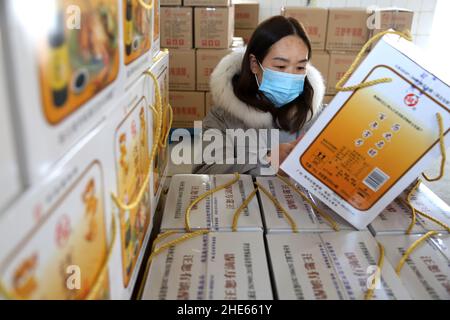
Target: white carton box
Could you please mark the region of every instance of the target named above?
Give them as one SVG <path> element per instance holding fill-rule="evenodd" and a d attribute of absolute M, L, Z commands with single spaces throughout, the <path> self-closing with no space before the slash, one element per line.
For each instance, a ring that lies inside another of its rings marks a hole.
<path fill-rule="evenodd" d="M 302 300 L 317 299 L 327 299 L 360 300 L 364 299 L 374 272 L 379 253 L 377 244 L 373 237 L 367 232 L 344 231 L 337 233 L 299 234 L 267 234 L 268 248 L 279 299 L 297 299 Z M 378 300 L 411 299 L 389 263 L 384 263 L 381 273 L 380 287 L 374 290 L 373 299 Z"/>
<path fill-rule="evenodd" d="M 167 138 L 171 128 L 170 115 L 171 110 L 169 104 L 169 56 L 168 51 L 161 51 L 154 59 L 154 64 L 150 70 L 150 71 L 157 78 L 160 90 L 162 106 L 162 126 L 157 154 L 153 163 L 153 202 L 158 203 L 167 174 L 169 159 L 169 150 L 166 137 Z M 151 105 L 156 106 L 156 94 L 153 94 L 153 98 L 150 99 Z M 156 121 L 152 127 L 157 128 Z M 155 130 L 153 134 L 157 134 Z"/>
<path fill-rule="evenodd" d="M 322 216 L 316 213 L 314 209 L 299 195 L 286 184 L 277 177 L 257 177 L 257 182 L 275 197 L 294 220 L 297 227 L 297 231 L 302 232 L 319 232 L 334 231 L 328 222 L 324 220 Z M 268 233 L 281 232 L 293 232 L 292 228 L 283 214 L 267 196 L 261 192 L 259 193 L 266 230 Z M 325 206 L 314 198 L 309 198 L 323 211 L 331 217 L 337 222 L 340 229 L 345 230 L 355 230 L 353 228 Z M 305 195 L 310 196 L 309 192 L 300 187 L 300 189 Z"/>
<path fill-rule="evenodd" d="M 411 203 L 416 209 L 421 211 L 426 214 L 431 216 L 444 223 L 447 225 L 450 225 L 450 206 L 441 199 L 434 193 L 424 184 L 422 183 L 419 187 L 417 191 L 412 194 L 411 199 Z M 447 233 L 446 229 L 430 220 L 418 215 L 417 219 L 418 219 L 426 231 L 436 231 L 443 232 Z M 402 200 L 406 200 L 407 196 L 407 191 L 401 195 Z"/>
<path fill-rule="evenodd" d="M 12 106 L 9 99 L 6 76 L 7 74 L 4 65 L 4 59 L 2 43 L 2 32 L 5 30 L 0 29 L 0 151 L 0 217 L 4 209 L 19 195 L 23 188 L 22 179 L 20 175 L 19 160 L 15 143 L 15 135 L 11 119 L 10 112 Z"/>
<path fill-rule="evenodd" d="M 440 251 L 446 256 L 449 261 L 450 259 L 450 235 L 448 234 L 438 234 L 440 235 L 431 238 L 433 242 Z"/>
<path fill-rule="evenodd" d="M 264 241 L 262 233 L 252 232 L 240 232 L 238 238 L 235 233 L 223 232 L 219 233 L 211 233 L 191 239 L 171 247 L 154 258 L 150 267 L 149 276 L 146 283 L 142 299 L 150 300 L 182 299 L 199 300 L 269 300 L 273 299 L 269 273 L 264 246 Z M 157 247 L 183 234 L 176 234 L 163 240 Z"/>
<path fill-rule="evenodd" d="M 160 0 L 153 0 L 153 16 L 152 37 L 152 56 L 155 57 L 159 54 L 161 48 L 160 45 L 160 40 L 161 30 L 160 25 L 161 19 Z"/>
<path fill-rule="evenodd" d="M 429 239 L 417 247 L 411 254 L 404 265 L 400 273 L 400 277 L 404 285 L 408 290 L 413 299 L 426 300 L 430 299 L 435 300 L 441 299 L 446 300 L 450 300 L 450 262 L 438 248 L 435 243 Z M 405 252 L 421 235 L 384 235 L 382 236 L 377 236 L 377 240 L 385 246 L 386 250 L 386 255 L 390 263 L 396 267 Z"/>
<path fill-rule="evenodd" d="M 53 1 L 47 7 L 37 2 L 7 0 L 0 3 L 0 21 L 7 32 L 5 45 L 9 74 L 14 87 L 11 91 L 11 98 L 14 102 L 14 121 L 22 134 L 18 143 L 22 148 L 23 169 L 27 186 L 37 183 L 48 173 L 52 166 L 91 130 L 97 126 L 102 119 L 114 106 L 114 102 L 123 91 L 120 57 L 119 1 Z M 91 17 L 83 22 L 72 15 L 65 16 L 70 6 L 79 8 L 83 15 Z M 82 23 L 83 27 L 78 28 L 77 22 Z"/>
<path fill-rule="evenodd" d="M 344 289 L 332 264 L 326 249 L 321 239 L 319 234 L 312 233 L 304 234 L 272 234 L 266 234 L 268 246 L 268 253 L 271 264 L 278 299 L 283 300 L 341 300 L 345 299 Z"/>
<path fill-rule="evenodd" d="M 203 200 L 191 209 L 190 216 L 190 224 L 192 229 L 208 229 L 216 231 L 231 231 L 234 213 L 251 193 L 254 189 L 252 177 L 248 175 L 241 175 L 239 181 L 227 188 L 214 193 Z M 176 175 L 172 177 L 169 192 L 167 198 L 174 200 L 166 202 L 162 221 L 161 230 L 185 230 L 185 216 L 186 210 L 191 203 L 201 195 L 217 187 L 225 184 L 233 179 L 235 175 Z M 247 208 L 244 208 L 239 218 L 237 227 L 239 231 L 262 231 L 263 227 L 257 197 L 255 196 L 250 202 Z"/>
<path fill-rule="evenodd" d="M 411 209 L 399 198 L 397 198 L 383 210 L 381 214 L 369 225 L 369 229 L 373 235 L 394 234 L 405 234 L 408 228 L 412 221 L 412 216 Z M 415 224 L 411 230 L 411 234 L 421 234 L 426 233 L 425 229 L 421 223 L 422 218 L 417 215 Z"/>
<path fill-rule="evenodd" d="M 14 295 L 26 299 L 85 299 L 101 275 L 101 291 L 93 298 L 110 299 L 129 299 L 132 294 L 151 230 L 155 206 L 151 201 L 151 183 L 145 186 L 145 177 L 150 169 L 150 149 L 153 142 L 152 115 L 149 106 L 154 85 L 147 76 L 142 76 L 118 103 L 109 117 L 70 151 L 43 182 L 33 187 L 13 206 L 8 210 L 0 222 L 1 238 L 0 257 L 0 279 Z M 64 286 L 70 266 L 79 267 L 83 277 L 80 290 L 74 291 Z M 128 210 L 118 208 L 112 198 L 115 194 L 125 205 L 137 201 L 138 206 Z M 107 266 L 104 274 L 98 275 L 106 260 Z M 111 225 L 113 215 L 116 221 L 114 232 Z M 140 199 L 137 198 L 141 189 L 145 191 Z"/>
<path fill-rule="evenodd" d="M 376 242 L 373 237 L 368 231 L 364 232 L 350 232 L 345 231 L 338 233 L 325 233 L 320 235 L 338 274 L 346 289 L 346 294 L 349 299 L 361 299 L 367 290 L 368 283 L 370 283 L 370 274 L 375 272 L 370 269 L 376 267 L 379 255 L 379 249 Z M 381 285 L 379 289 L 374 290 L 374 299 L 389 300 L 397 300 L 410 299 L 410 296 L 390 264 L 385 262 L 381 271 Z"/>
<path fill-rule="evenodd" d="M 154 95 L 154 85 L 149 76 L 142 75 L 136 83 L 131 87 L 120 101 L 114 112 L 107 119 L 107 125 L 109 154 L 113 155 L 113 169 L 107 176 L 113 178 L 107 182 L 112 188 L 108 191 L 116 196 L 121 205 L 111 204 L 112 213 L 118 218 L 119 232 L 118 240 L 119 246 L 115 249 L 120 252 L 121 260 L 121 267 L 117 271 L 115 281 L 121 284 L 122 294 L 120 298 L 127 298 L 131 297 L 140 266 L 153 225 L 153 219 L 157 204 L 151 200 L 153 175 L 151 163 L 151 153 L 154 142 L 153 135 L 153 127 L 154 121 L 153 114 L 149 107 Z M 137 203 L 133 208 L 126 208 L 122 207 L 132 203 Z M 109 194 L 108 201 L 112 198 Z"/>
<path fill-rule="evenodd" d="M 441 80 L 438 70 L 432 66 L 433 58 L 423 58 L 418 47 L 398 36 L 386 35 L 375 47 L 350 78 L 346 85 L 355 85 L 365 82 L 382 78 L 388 78 L 392 80 L 352 92 L 342 92 L 338 94 L 286 160 L 281 166 L 284 171 L 358 229 L 364 228 L 376 218 L 382 210 L 407 188 L 428 166 L 430 161 L 440 156 L 438 114 L 442 116 L 444 137 L 447 146 L 450 140 L 448 129 L 450 125 L 450 86 Z"/>
<path fill-rule="evenodd" d="M 28 191 L 0 218 L 0 279 L 9 295 L 3 298 L 22 299 L 85 299 L 96 282 L 100 290 L 91 298 L 98 299 L 112 299 L 117 277 L 109 278 L 109 273 L 119 275 L 114 270 L 114 265 L 120 266 L 120 255 L 112 254 L 110 262 L 113 268 L 106 268 L 106 274 L 99 273 L 110 252 L 119 242 L 113 243 L 113 233 L 118 231 L 112 229 L 112 217 L 109 204 L 110 190 L 105 178 L 113 170 L 110 159 L 112 155 L 104 141 L 108 138 L 104 126 L 100 126 L 84 139 L 44 181 Z M 79 290 L 71 290 L 69 276 L 80 277 L 80 272 L 82 276 Z"/>
<path fill-rule="evenodd" d="M 139 78 L 143 71 L 144 71 L 152 66 L 153 39 L 154 9 L 148 9 L 143 6 L 139 0 L 121 0 L 120 3 L 122 39 L 124 44 L 122 49 L 123 53 L 123 63 L 125 67 L 126 87 L 131 86 Z M 159 51 L 159 46 L 157 50 Z"/>

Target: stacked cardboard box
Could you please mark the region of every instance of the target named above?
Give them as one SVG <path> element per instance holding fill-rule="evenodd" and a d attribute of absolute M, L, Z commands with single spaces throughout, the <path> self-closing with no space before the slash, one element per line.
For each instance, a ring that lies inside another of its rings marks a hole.
<path fill-rule="evenodd" d="M 230 52 L 232 47 L 235 47 L 237 42 L 233 40 L 234 18 L 234 9 L 229 0 L 205 1 L 188 0 L 183 2 L 179 1 L 167 1 L 162 8 L 161 12 L 162 28 L 162 45 L 169 48 L 171 60 L 170 97 L 170 102 L 174 110 L 174 127 L 183 128 L 192 128 L 195 121 L 201 121 L 205 115 L 206 94 L 209 90 L 209 79 L 212 72 L 221 59 Z"/>
<path fill-rule="evenodd" d="M 248 43 L 254 31 L 259 23 L 259 2 L 254 0 L 235 0 L 233 2 L 235 6 L 235 36 L 243 38 L 245 43 Z"/>
<path fill-rule="evenodd" d="M 322 74 L 326 82 L 326 96 L 324 100 L 324 104 L 328 104 L 333 98 L 336 93 L 335 86 L 348 69 L 359 51 L 371 36 L 390 28 L 402 31 L 406 29 L 411 29 L 412 24 L 413 12 L 405 9 L 390 8 L 380 9 L 371 17 L 365 8 L 333 8 L 327 9 L 323 8 L 303 7 L 283 7 L 281 11 L 282 15 L 295 18 L 302 23 L 309 35 L 311 40 L 313 50 L 312 59 L 312 64 L 316 66 Z"/>

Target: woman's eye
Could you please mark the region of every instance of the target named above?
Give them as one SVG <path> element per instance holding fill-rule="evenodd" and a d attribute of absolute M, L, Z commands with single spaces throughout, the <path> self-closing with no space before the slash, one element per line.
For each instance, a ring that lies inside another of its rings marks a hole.
<path fill-rule="evenodd" d="M 282 69 L 282 70 L 286 68 L 285 66 L 277 66 L 277 68 Z"/>
<path fill-rule="evenodd" d="M 297 71 L 298 70 L 302 71 L 306 69 L 305 67 L 297 67 Z"/>

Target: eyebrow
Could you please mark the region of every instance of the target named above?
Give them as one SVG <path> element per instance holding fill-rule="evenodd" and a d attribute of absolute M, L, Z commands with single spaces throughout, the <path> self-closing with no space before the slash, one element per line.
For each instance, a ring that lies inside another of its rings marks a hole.
<path fill-rule="evenodd" d="M 290 61 L 291 60 L 284 58 L 280 57 L 276 57 L 272 59 L 274 60 L 278 60 L 289 63 Z M 304 60 L 301 60 L 297 63 L 304 63 L 310 61 L 307 59 L 302 59 Z"/>

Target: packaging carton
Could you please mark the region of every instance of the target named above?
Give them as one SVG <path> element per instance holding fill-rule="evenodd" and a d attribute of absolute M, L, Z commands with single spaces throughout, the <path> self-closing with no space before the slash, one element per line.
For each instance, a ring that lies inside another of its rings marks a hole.
<path fill-rule="evenodd" d="M 333 51 L 359 51 L 367 41 L 369 36 L 369 30 L 367 25 L 369 17 L 366 9 L 346 8 L 330 8 L 329 13 L 326 47 L 326 50 Z"/>
<path fill-rule="evenodd" d="M 326 39 L 327 35 L 328 13 L 328 9 L 324 8 L 302 7 L 284 7 L 281 9 L 281 13 L 283 16 L 290 17 L 297 19 L 305 28 L 310 38 L 311 43 L 313 50 L 325 50 Z"/>
<path fill-rule="evenodd" d="M 441 156 L 439 145 L 440 136 L 437 114 L 441 115 L 443 121 L 444 143 L 448 144 L 450 139 L 448 132 L 450 125 L 450 87 L 443 79 L 438 70 L 432 66 L 432 59 L 426 59 L 415 45 L 397 36 L 386 35 L 357 69 L 346 85 L 355 84 L 382 78 L 391 78 L 392 82 L 382 83 L 354 92 L 341 92 L 336 97 L 281 166 L 283 170 L 355 227 L 364 228 L 370 223 L 428 167 L 431 161 Z"/>
<path fill-rule="evenodd" d="M 330 65 L 330 55 L 328 52 L 324 51 L 317 51 L 312 53 L 312 59 L 311 61 L 312 65 L 318 69 L 322 75 L 325 81 L 325 84 L 329 83 L 327 79 L 328 77 Z"/>
<path fill-rule="evenodd" d="M 142 300 L 180 300 L 184 299 L 193 300 L 269 300 L 273 299 L 267 262 L 264 247 L 264 241 L 262 233 L 242 232 L 237 237 L 235 233 L 225 232 L 221 233 L 211 233 L 191 239 L 171 247 L 157 256 L 151 263 L 149 275 L 145 287 Z M 183 234 L 176 234 L 165 239 L 156 247 L 181 236 Z"/>
<path fill-rule="evenodd" d="M 240 180 L 228 188 L 221 190 L 206 198 L 192 208 L 190 216 L 190 225 L 193 230 L 202 229 L 208 229 L 216 231 L 231 231 L 234 214 L 241 205 L 254 189 L 252 177 L 247 175 L 241 175 Z M 168 195 L 168 199 L 175 199 L 166 203 L 162 220 L 161 230 L 185 230 L 185 218 L 186 210 L 193 201 L 206 192 L 225 184 L 234 178 L 234 175 L 215 175 L 211 176 L 203 175 L 177 175 L 172 177 Z M 258 202 L 256 196 L 251 201 L 246 209 L 244 208 L 239 218 L 237 227 L 239 231 L 262 231 L 262 222 Z"/>
<path fill-rule="evenodd" d="M 193 9 L 189 7 L 161 7 L 161 46 L 167 48 L 193 48 L 193 36 L 194 32 L 193 25 Z"/>
<path fill-rule="evenodd" d="M 234 7 L 194 7 L 195 15 L 194 22 L 195 28 L 195 48 L 225 49 L 230 47 L 233 41 L 234 19 Z"/>
<path fill-rule="evenodd" d="M 337 93 L 336 89 L 336 85 L 341 78 L 342 78 L 349 68 L 356 57 L 356 53 L 352 52 L 332 52 L 330 55 L 328 72 L 326 86 L 326 93 L 329 95 L 333 95 Z"/>
<path fill-rule="evenodd" d="M 206 6 L 210 7 L 217 6 L 222 6 L 227 7 L 231 5 L 231 1 L 229 0 L 185 0 L 184 2 L 184 6 Z"/>
<path fill-rule="evenodd" d="M 197 83 L 196 86 L 197 91 L 210 91 L 210 77 L 212 73 L 221 59 L 230 53 L 232 49 L 197 49 L 196 52 Z"/>
<path fill-rule="evenodd" d="M 169 80 L 170 86 L 170 90 L 179 90 L 194 91 L 196 87 L 196 53 L 195 49 L 169 49 L 170 61 L 170 75 Z"/>
<path fill-rule="evenodd" d="M 170 103 L 173 109 L 174 119 L 173 128 L 192 128 L 195 121 L 204 119 L 205 113 L 205 92 L 179 91 L 172 91 L 169 93 L 170 99 Z"/>
<path fill-rule="evenodd" d="M 259 1 L 246 1 L 240 0 L 238 1 L 234 1 L 233 3 L 235 7 L 235 28 L 250 29 L 254 29 L 258 26 L 259 22 Z"/>

